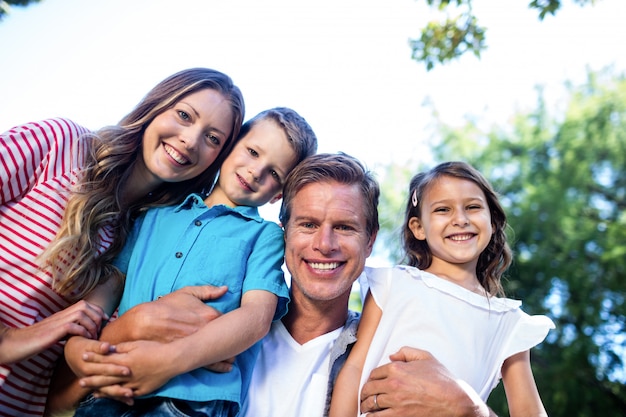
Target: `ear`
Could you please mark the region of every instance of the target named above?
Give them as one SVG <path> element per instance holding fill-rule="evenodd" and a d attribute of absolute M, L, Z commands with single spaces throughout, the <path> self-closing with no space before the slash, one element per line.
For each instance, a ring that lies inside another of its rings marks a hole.
<path fill-rule="evenodd" d="M 366 257 L 369 257 L 371 254 L 373 250 L 373 248 L 377 235 L 378 231 L 375 231 L 369 238 L 366 248 Z"/>
<path fill-rule="evenodd" d="M 270 200 L 270 204 L 273 204 L 280 200 L 282 197 L 282 192 L 281 192 L 277 194 Z"/>
<path fill-rule="evenodd" d="M 420 220 L 418 217 L 411 217 L 408 222 L 408 226 L 409 228 L 412 232 L 414 237 L 418 240 L 425 240 L 426 238 L 424 229 Z"/>

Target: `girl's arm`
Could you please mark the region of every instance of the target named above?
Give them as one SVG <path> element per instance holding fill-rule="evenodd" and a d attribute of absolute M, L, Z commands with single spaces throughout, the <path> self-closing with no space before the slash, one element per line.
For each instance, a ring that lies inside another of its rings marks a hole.
<path fill-rule="evenodd" d="M 243 295 L 240 307 L 221 316 L 206 324 L 195 333 L 168 343 L 163 343 L 143 340 L 117 344 L 115 352 L 110 355 L 113 361 L 132 369 L 132 373 L 123 387 L 132 389 L 135 397 L 147 394 L 162 386 L 173 377 L 210 364 L 228 359 L 246 350 L 268 333 L 276 309 L 278 297 L 273 293 L 262 290 L 250 290 Z M 81 379 L 85 387 L 90 387 L 92 383 L 91 377 Z"/>
<path fill-rule="evenodd" d="M 548 417 L 543 405 L 537 388 L 535 383 L 530 364 L 530 351 L 527 350 L 514 355 L 505 360 L 502 369 L 502 377 L 511 417 Z"/>
<path fill-rule="evenodd" d="M 376 304 L 369 290 L 366 297 L 362 314 L 357 333 L 357 340 L 338 376 L 333 390 L 329 417 L 336 417 L 357 416 L 358 412 L 359 396 L 359 388 L 362 371 L 368 350 L 383 312 Z"/>

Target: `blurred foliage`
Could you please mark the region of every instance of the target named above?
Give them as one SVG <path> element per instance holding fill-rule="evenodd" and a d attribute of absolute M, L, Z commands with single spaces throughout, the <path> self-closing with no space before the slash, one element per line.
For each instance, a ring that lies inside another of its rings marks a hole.
<path fill-rule="evenodd" d="M 554 320 L 557 326 L 543 343 L 532 350 L 532 361 L 535 378 L 548 413 L 553 417 L 597 416 L 614 417 L 626 415 L 626 328 L 626 78 L 605 72 L 589 74 L 586 84 L 570 88 L 570 100 L 564 115 L 549 115 L 540 92 L 536 109 L 529 113 L 517 114 L 509 127 L 492 127 L 485 133 L 472 121 L 461 127 L 439 126 L 441 142 L 434 150 L 435 161 L 465 160 L 482 171 L 499 192 L 511 227 L 510 242 L 516 258 L 503 284 L 509 297 L 523 300 L 523 309 L 530 314 L 546 314 Z M 424 166 L 388 166 L 381 180 L 381 239 L 385 248 L 398 247 L 398 219 L 402 219 L 407 190 L 402 191 L 402 202 L 385 191 L 397 192 L 399 182 L 408 186 L 410 178 Z M 501 383 L 491 396 L 488 404 L 501 416 L 509 415 Z"/>
<path fill-rule="evenodd" d="M 16 6 L 23 7 L 33 3 L 39 3 L 41 0 L 0 0 L 0 22 L 6 15 L 10 14 L 11 6 Z"/>
<path fill-rule="evenodd" d="M 472 0 L 426 0 L 429 7 L 437 10 L 442 14 L 442 19 L 429 21 L 422 30 L 419 38 L 409 40 L 412 51 L 412 59 L 425 64 L 427 70 L 433 69 L 436 64 L 444 64 L 469 52 L 478 57 L 486 48 L 485 38 L 486 28 L 480 25 L 472 10 Z M 555 15 L 562 5 L 562 0 L 531 0 L 528 7 L 537 10 L 539 19 L 543 20 L 547 15 Z M 571 0 L 580 5 L 593 4 L 596 0 Z"/>

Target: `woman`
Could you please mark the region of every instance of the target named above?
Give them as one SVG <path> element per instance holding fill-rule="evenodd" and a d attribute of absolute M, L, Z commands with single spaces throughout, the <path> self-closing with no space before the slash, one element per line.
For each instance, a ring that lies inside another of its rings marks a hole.
<path fill-rule="evenodd" d="M 176 204 L 191 192 L 206 192 L 211 186 L 221 163 L 232 147 L 244 117 L 244 102 L 240 91 L 226 75 L 211 69 L 195 68 L 176 73 L 155 86 L 120 123 L 93 133 L 66 119 L 53 119 L 14 128 L 0 136 L 0 311 L 0 414 L 39 416 L 43 414 L 50 376 L 62 348 L 60 342 L 70 335 L 96 337 L 101 324 L 106 318 L 97 302 L 99 291 L 119 284 L 119 274 L 110 263 L 124 244 L 133 219 L 139 211 L 152 206 Z"/>

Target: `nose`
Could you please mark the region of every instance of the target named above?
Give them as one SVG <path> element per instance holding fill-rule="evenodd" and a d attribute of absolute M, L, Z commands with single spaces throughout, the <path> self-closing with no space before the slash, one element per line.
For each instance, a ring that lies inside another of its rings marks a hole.
<path fill-rule="evenodd" d="M 459 226 L 463 227 L 469 225 L 470 222 L 467 213 L 463 210 L 457 210 L 453 218 L 453 223 L 455 226 Z"/>
<path fill-rule="evenodd" d="M 332 227 L 326 226 L 328 227 L 320 227 L 315 234 L 314 245 L 313 249 L 318 251 L 323 254 L 329 254 L 333 252 L 337 249 L 337 243 L 336 236 Z"/>
<path fill-rule="evenodd" d="M 180 133 L 179 137 L 180 141 L 184 144 L 185 148 L 189 150 L 196 150 L 200 142 L 203 138 L 204 134 L 197 129 L 187 128 Z"/>
<path fill-rule="evenodd" d="M 261 175 L 262 170 L 254 164 L 250 164 L 249 168 L 248 166 L 248 171 L 249 173 L 256 182 L 260 182 L 262 173 Z"/>

